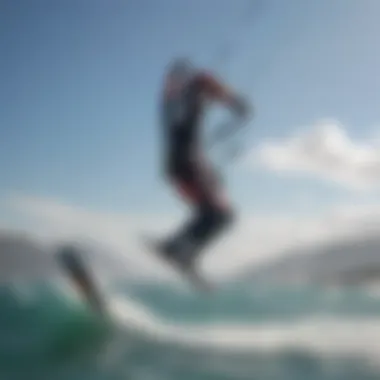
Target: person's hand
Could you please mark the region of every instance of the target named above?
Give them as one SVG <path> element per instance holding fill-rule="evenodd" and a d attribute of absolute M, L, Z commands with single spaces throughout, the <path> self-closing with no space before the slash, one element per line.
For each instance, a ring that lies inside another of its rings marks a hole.
<path fill-rule="evenodd" d="M 234 99 L 233 104 L 233 108 L 238 117 L 245 119 L 251 116 L 253 110 L 252 107 L 244 97 L 240 96 L 235 96 Z"/>

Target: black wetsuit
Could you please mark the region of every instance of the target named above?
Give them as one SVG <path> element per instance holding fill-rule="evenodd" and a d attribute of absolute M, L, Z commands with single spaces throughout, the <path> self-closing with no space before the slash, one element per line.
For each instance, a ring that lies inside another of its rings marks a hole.
<path fill-rule="evenodd" d="M 201 152 L 201 124 L 204 112 L 204 83 L 201 77 L 194 76 L 183 88 L 181 92 L 172 99 L 164 99 L 163 110 L 163 118 L 164 138 L 166 142 L 165 151 L 165 173 L 180 186 L 184 195 L 200 204 L 208 203 L 212 201 L 213 189 L 217 182 L 217 177 L 214 172 L 206 162 Z"/>
<path fill-rule="evenodd" d="M 195 206 L 195 213 L 188 223 L 174 236 L 165 242 L 162 249 L 166 254 L 181 258 L 188 265 L 188 261 L 193 262 L 205 246 L 222 231 L 224 227 L 230 224 L 232 219 L 232 210 L 221 205 L 218 199 L 219 176 L 211 168 L 210 164 L 205 161 L 201 154 L 200 129 L 205 106 L 204 99 L 204 78 L 198 76 L 189 81 L 183 88 L 181 92 L 176 94 L 172 99 L 164 99 L 163 110 L 163 118 L 164 138 L 166 143 L 165 150 L 165 173 L 176 186 L 183 196 Z"/>

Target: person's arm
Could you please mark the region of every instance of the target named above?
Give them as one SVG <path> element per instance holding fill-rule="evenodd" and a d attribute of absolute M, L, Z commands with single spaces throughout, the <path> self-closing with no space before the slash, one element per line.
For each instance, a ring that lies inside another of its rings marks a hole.
<path fill-rule="evenodd" d="M 243 98 L 239 96 L 225 85 L 213 75 L 205 72 L 198 75 L 202 83 L 202 86 L 210 99 L 217 101 L 231 108 L 240 116 L 246 117 L 250 108 Z"/>

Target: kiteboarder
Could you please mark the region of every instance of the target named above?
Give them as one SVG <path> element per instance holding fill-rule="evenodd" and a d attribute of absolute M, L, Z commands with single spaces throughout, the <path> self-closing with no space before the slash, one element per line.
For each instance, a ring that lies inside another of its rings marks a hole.
<path fill-rule="evenodd" d="M 161 122 L 164 139 L 164 171 L 165 177 L 174 187 L 192 209 L 193 217 L 175 234 L 157 243 L 156 248 L 167 259 L 172 261 L 183 270 L 189 270 L 193 268 L 202 250 L 233 222 L 234 218 L 234 211 L 220 180 L 206 158 L 200 143 L 202 117 L 206 109 L 215 102 L 227 107 L 241 120 L 245 120 L 250 113 L 250 107 L 245 99 L 231 90 L 218 78 L 213 73 L 195 68 L 187 58 L 181 58 L 174 61 L 168 66 L 164 81 L 160 109 L 162 118 Z"/>

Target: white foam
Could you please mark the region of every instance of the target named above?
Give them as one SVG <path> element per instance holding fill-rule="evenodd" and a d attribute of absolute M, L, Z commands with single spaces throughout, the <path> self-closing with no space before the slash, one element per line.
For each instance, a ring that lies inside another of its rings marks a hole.
<path fill-rule="evenodd" d="M 380 319 L 359 319 L 342 320 L 325 316 L 321 316 L 292 322 L 257 324 L 173 324 L 157 317 L 147 308 L 130 300 L 114 298 L 110 304 L 110 310 L 115 319 L 127 329 L 137 331 L 158 340 L 194 347 L 238 352 L 245 351 L 274 352 L 288 350 L 308 351 L 319 355 L 338 356 L 345 356 L 350 355 L 368 358 L 380 364 Z"/>

